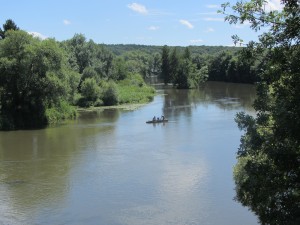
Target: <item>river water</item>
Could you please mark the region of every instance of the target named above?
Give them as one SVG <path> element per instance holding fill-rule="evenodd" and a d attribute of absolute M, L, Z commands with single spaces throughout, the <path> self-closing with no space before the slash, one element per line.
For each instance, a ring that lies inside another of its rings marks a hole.
<path fill-rule="evenodd" d="M 232 168 L 236 161 L 235 154 L 238 147 L 241 134 L 234 120 L 235 114 L 240 111 L 254 113 L 251 105 L 255 97 L 254 87 L 249 85 L 218 83 L 208 83 L 199 90 L 176 90 L 172 89 L 158 90 L 158 94 L 152 102 L 135 110 L 109 109 L 96 112 L 83 113 L 78 119 L 60 126 L 37 130 L 0 132 L 0 225 L 142 225 L 258 225 L 256 216 L 234 201 L 234 183 L 232 177 Z M 146 124 L 145 122 L 155 116 L 165 115 L 170 121 L 164 124 Z"/>

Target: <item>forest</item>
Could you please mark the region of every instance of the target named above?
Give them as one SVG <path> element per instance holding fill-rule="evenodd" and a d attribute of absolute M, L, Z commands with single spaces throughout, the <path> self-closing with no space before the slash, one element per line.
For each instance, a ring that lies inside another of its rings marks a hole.
<path fill-rule="evenodd" d="M 257 64 L 253 61 L 246 60 L 243 56 L 241 47 L 205 46 L 174 47 L 164 46 L 118 45 L 97 44 L 93 40 L 89 40 L 82 34 L 76 34 L 70 39 L 63 41 L 57 41 L 52 38 L 42 40 L 20 29 L 13 20 L 9 19 L 4 23 L 0 31 L 0 130 L 7 130 L 37 128 L 57 123 L 63 120 L 75 118 L 77 114 L 77 107 L 94 107 L 133 103 L 142 103 L 149 102 L 155 94 L 155 89 L 144 82 L 151 77 L 156 77 L 167 85 L 172 85 L 176 88 L 199 88 L 206 80 L 232 82 L 253 83 L 258 80 L 256 73 L 262 65 Z"/>

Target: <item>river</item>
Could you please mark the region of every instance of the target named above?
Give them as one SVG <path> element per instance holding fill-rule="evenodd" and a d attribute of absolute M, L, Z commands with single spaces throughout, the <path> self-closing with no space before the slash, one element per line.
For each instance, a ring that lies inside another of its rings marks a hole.
<path fill-rule="evenodd" d="M 236 161 L 236 154 L 242 132 L 238 129 L 234 119 L 236 112 L 243 111 L 253 114 L 252 103 L 255 97 L 254 87 L 250 85 L 209 82 L 199 90 L 186 90 L 160 89 L 152 102 L 135 110 L 113 109 L 82 113 L 78 119 L 59 126 L 38 130 L 0 132 L 0 225 L 168 225 L 258 225 L 256 216 L 233 200 L 235 194 L 232 169 Z M 169 119 L 169 123 L 152 125 L 144 123 L 154 116 L 162 115 Z"/>

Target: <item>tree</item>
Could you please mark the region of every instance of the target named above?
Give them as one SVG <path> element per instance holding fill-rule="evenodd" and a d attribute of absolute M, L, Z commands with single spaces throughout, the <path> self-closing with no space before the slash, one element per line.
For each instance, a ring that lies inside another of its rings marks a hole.
<path fill-rule="evenodd" d="M 236 118 L 239 128 L 245 131 L 237 154 L 238 162 L 234 169 L 234 176 L 236 187 L 236 199 L 249 208 L 259 217 L 261 224 L 270 224 L 293 225 L 300 224 L 300 115 L 300 69 L 299 65 L 300 49 L 300 10 L 299 1 L 293 0 L 287 0 L 281 1 L 284 7 L 281 12 L 265 10 L 266 1 L 260 0 L 252 0 L 248 2 L 242 1 L 231 7 L 233 13 L 227 14 L 229 3 L 223 4 L 223 11 L 226 15 L 226 20 L 233 23 L 249 21 L 252 29 L 257 30 L 264 27 L 269 29 L 259 36 L 259 42 L 250 42 L 247 47 L 249 55 L 254 58 L 267 51 L 264 58 L 266 65 L 259 76 L 261 80 L 257 88 L 257 99 L 254 104 L 257 113 L 255 117 L 240 112 Z M 240 40 L 236 36 L 235 41 Z"/>
<path fill-rule="evenodd" d="M 187 47 L 184 49 L 184 53 L 183 58 L 187 60 L 191 60 L 191 55 L 189 47 Z"/>
<path fill-rule="evenodd" d="M 114 71 L 112 76 L 113 80 L 124 80 L 128 75 L 128 69 L 127 65 L 125 61 L 122 57 L 117 57 L 114 61 Z"/>
<path fill-rule="evenodd" d="M 172 51 L 170 55 L 170 70 L 169 74 L 170 78 L 174 85 L 175 84 L 176 84 L 179 78 L 179 72 L 180 58 L 177 51 L 177 50 L 176 46 Z"/>
<path fill-rule="evenodd" d="M 87 100 L 91 101 L 95 101 L 100 97 L 101 91 L 100 93 L 100 88 L 97 84 L 95 79 L 93 78 L 89 78 L 85 79 L 82 85 L 82 94 Z"/>
<path fill-rule="evenodd" d="M 6 21 L 4 25 L 3 23 L 3 31 L 0 27 L 0 39 L 4 39 L 6 35 L 5 34 L 7 31 L 12 30 L 19 30 L 19 29 L 16 24 L 15 24 L 13 20 L 9 19 L 7 20 Z"/>
<path fill-rule="evenodd" d="M 83 70 L 87 67 L 91 65 L 91 56 L 92 54 L 91 49 L 86 41 L 86 39 L 84 35 L 82 34 L 75 34 L 73 38 L 68 41 L 68 43 L 70 46 L 71 50 L 73 53 L 76 60 L 76 62 L 78 66 L 78 72 L 82 74 Z"/>
<path fill-rule="evenodd" d="M 226 80 L 227 74 L 226 74 L 229 64 L 229 63 L 232 58 L 232 56 L 230 52 L 226 51 L 222 51 L 212 59 L 209 65 L 209 80 L 216 81 L 228 81 Z"/>
<path fill-rule="evenodd" d="M 151 75 L 153 75 L 158 76 L 161 72 L 161 64 L 160 55 L 159 53 L 155 53 L 153 57 L 153 58 L 150 69 Z"/>
<path fill-rule="evenodd" d="M 174 80 L 174 85 L 181 89 L 187 89 L 194 85 L 192 85 L 192 83 L 193 79 L 192 74 L 194 72 L 195 68 L 191 60 L 191 55 L 188 47 L 186 47 L 182 56 L 180 59 L 176 56 L 176 48 L 172 53 L 172 58 L 175 58 L 173 63 L 175 64 L 177 61 L 177 65 L 179 63 L 178 69 L 177 70 L 177 74 L 172 77 L 176 78 Z"/>
<path fill-rule="evenodd" d="M 117 89 L 117 85 L 112 81 L 108 82 L 102 82 L 102 88 L 104 89 L 103 94 L 102 101 L 103 99 L 103 104 L 107 106 L 116 105 L 118 104 L 119 100 L 119 94 Z"/>
<path fill-rule="evenodd" d="M 48 124 L 50 114 L 47 110 L 54 109 L 55 116 L 51 115 L 51 121 L 64 117 L 68 117 L 68 115 L 62 115 L 63 111 L 58 110 L 61 107 L 66 107 L 69 105 L 62 102 L 67 102 L 70 90 L 68 83 L 67 68 L 64 67 L 64 54 L 54 40 L 49 39 L 42 41 L 35 38 L 23 31 L 16 31 L 10 30 L 5 33 L 6 37 L 0 43 L 0 97 L 1 101 L 0 116 L 0 129 L 13 129 L 37 127 L 41 127 Z M 72 114 L 71 109 L 69 112 Z"/>
<path fill-rule="evenodd" d="M 163 45 L 161 60 L 161 76 L 165 84 L 169 83 L 171 80 L 170 68 L 169 53 L 169 47 L 165 45 L 164 47 Z"/>
<path fill-rule="evenodd" d="M 193 75 L 194 85 L 195 87 L 199 87 L 199 85 L 207 81 L 208 77 L 208 67 L 206 66 L 202 66 L 200 70 L 196 69 L 194 70 Z"/>
<path fill-rule="evenodd" d="M 177 88 L 182 89 L 187 89 L 191 87 L 190 80 L 191 73 L 192 67 L 192 65 L 190 61 L 183 59 L 180 62 L 176 76 L 176 80 L 174 80 L 174 86 L 175 84 Z"/>

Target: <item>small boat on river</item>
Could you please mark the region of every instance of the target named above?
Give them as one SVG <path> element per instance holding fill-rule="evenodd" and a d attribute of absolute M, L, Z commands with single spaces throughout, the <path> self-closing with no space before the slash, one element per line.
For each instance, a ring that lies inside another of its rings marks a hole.
<path fill-rule="evenodd" d="M 156 120 L 151 120 L 145 122 L 147 123 L 164 123 L 168 122 L 168 119 L 158 119 Z"/>

